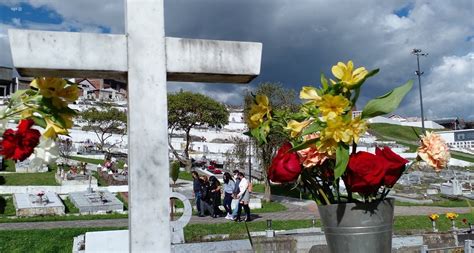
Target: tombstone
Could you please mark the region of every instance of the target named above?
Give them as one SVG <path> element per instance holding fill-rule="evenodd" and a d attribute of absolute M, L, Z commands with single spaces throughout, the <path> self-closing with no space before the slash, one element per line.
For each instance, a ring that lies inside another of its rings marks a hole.
<path fill-rule="evenodd" d="M 129 174 L 130 212 L 129 210 L 130 252 L 171 252 L 171 236 L 169 232 L 169 187 L 168 170 L 167 87 L 166 81 L 230 83 L 248 83 L 259 74 L 262 49 L 262 43 L 200 40 L 176 38 L 165 38 L 163 0 L 133 1 L 127 0 L 125 8 L 127 29 L 125 34 L 98 34 L 17 30 L 9 30 L 9 38 L 12 54 L 13 64 L 21 76 L 90 77 L 128 80 L 128 123 L 129 165 L 132 169 Z M 158 169 L 163 173 L 155 173 Z"/>
<path fill-rule="evenodd" d="M 106 213 L 111 212 L 123 212 L 123 203 L 116 197 L 111 192 L 105 191 L 93 191 L 73 192 L 69 193 L 69 198 L 74 205 L 78 208 L 80 213 L 83 214 Z"/>
<path fill-rule="evenodd" d="M 16 216 L 23 217 L 27 217 L 43 215 L 65 215 L 65 207 L 60 199 L 56 193 L 50 192 L 45 192 L 44 195 L 39 194 L 21 193 L 13 193 L 13 201 L 15 208 L 16 212 Z"/>
<path fill-rule="evenodd" d="M 74 243 L 73 252 L 96 253 L 109 252 L 122 253 L 128 252 L 126 245 L 127 246 L 129 239 L 127 230 L 120 230 L 122 231 L 88 232 L 75 238 Z M 184 205 L 184 210 L 182 215 L 178 220 L 170 222 L 171 226 L 170 228 L 171 240 L 172 244 L 181 244 L 185 242 L 183 229 L 190 221 L 192 214 L 192 207 L 190 202 L 185 195 L 175 192 L 170 192 L 170 198 L 176 198 L 182 201 Z M 156 233 L 160 233 L 157 230 Z M 158 249 L 156 252 L 160 252 Z"/>

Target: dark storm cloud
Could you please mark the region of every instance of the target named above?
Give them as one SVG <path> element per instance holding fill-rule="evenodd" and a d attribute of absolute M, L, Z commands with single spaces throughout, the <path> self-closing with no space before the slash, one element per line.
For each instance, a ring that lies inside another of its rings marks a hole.
<path fill-rule="evenodd" d="M 389 1 L 367 0 L 362 1 L 272 0 L 242 0 L 236 1 L 212 0 L 165 0 L 166 36 L 225 40 L 254 41 L 263 42 L 263 53 L 261 75 L 248 86 L 225 84 L 170 83 L 169 90 L 189 89 L 201 92 L 229 103 L 238 104 L 242 103 L 242 93 L 248 88 L 254 88 L 259 82 L 270 81 L 279 82 L 298 91 L 304 85 L 318 85 L 321 71 L 331 77 L 330 68 L 338 61 L 354 60 L 356 66 L 364 66 L 369 69 L 380 68 L 380 73 L 365 84 L 362 91 L 359 108 L 369 99 L 382 94 L 410 79 L 415 79 L 416 58 L 409 53 L 414 47 L 421 48 L 431 55 L 422 59 L 423 78 L 427 112 L 430 117 L 461 116 L 474 118 L 467 108 L 474 95 L 462 92 L 472 87 L 472 46 L 474 33 L 472 21 L 472 2 L 468 0 L 452 1 L 435 0 L 405 1 Z M 121 33 L 124 29 L 123 8 L 122 1 L 105 1 L 100 9 L 95 0 L 65 2 L 58 1 L 36 0 L 34 6 L 46 6 L 64 19 L 57 29 L 96 30 L 100 32 L 107 28 L 114 33 Z M 398 113 L 409 116 L 419 115 L 418 89 L 414 89 L 407 98 Z M 436 107 L 435 97 L 442 101 L 463 96 L 449 111 Z M 449 64 L 465 65 L 470 71 L 450 72 Z M 456 90 L 445 91 L 450 78 L 463 81 L 456 86 Z M 5 25 L 0 24 L 0 47 L 5 48 Z M 40 28 L 49 26 L 42 24 L 26 24 L 30 27 Z"/>

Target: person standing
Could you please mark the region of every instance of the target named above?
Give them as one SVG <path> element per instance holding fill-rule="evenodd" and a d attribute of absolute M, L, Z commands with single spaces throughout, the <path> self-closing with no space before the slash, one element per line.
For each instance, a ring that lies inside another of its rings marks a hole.
<path fill-rule="evenodd" d="M 232 210 L 231 205 L 233 197 L 232 195 L 235 187 L 235 184 L 234 180 L 230 174 L 231 173 L 225 172 L 223 176 L 224 186 L 224 207 L 225 209 L 227 214 L 225 218 L 228 219 L 232 219 Z"/>
<path fill-rule="evenodd" d="M 240 204 L 240 202 L 238 198 L 237 197 L 238 192 L 239 194 L 240 188 L 239 190 L 240 179 L 238 175 L 239 171 L 238 170 L 234 170 L 233 172 L 235 181 L 235 184 L 234 189 L 232 194 L 233 198 L 233 200 L 237 202 L 237 203 L 233 209 L 232 212 L 232 220 L 234 220 L 235 219 L 237 215 L 238 207 Z"/>
<path fill-rule="evenodd" d="M 216 218 L 222 214 L 222 211 L 218 208 L 221 204 L 221 185 L 217 178 L 215 176 L 211 176 L 209 179 L 210 185 L 210 193 L 212 208 L 213 208 L 212 215 L 213 218 Z"/>
<path fill-rule="evenodd" d="M 250 215 L 249 200 L 250 202 L 249 182 L 245 177 L 243 173 L 239 171 L 238 175 L 240 179 L 239 188 L 239 194 L 238 192 L 237 197 L 239 200 L 240 205 L 239 203 L 237 214 L 235 221 L 241 221 L 240 217 L 241 217 L 242 206 L 246 213 L 246 217 L 245 222 L 250 222 L 251 220 Z"/>
<path fill-rule="evenodd" d="M 200 217 L 204 217 L 206 212 L 207 211 L 212 217 L 214 214 L 212 204 L 210 188 L 208 177 L 204 175 L 204 176 L 201 177 L 201 196 L 200 207 L 201 211 L 199 215 Z"/>
<path fill-rule="evenodd" d="M 196 171 L 192 171 L 193 185 L 193 193 L 194 195 L 197 212 L 200 214 L 201 212 L 201 208 L 200 204 L 202 195 L 201 194 L 201 182 L 198 174 Z"/>

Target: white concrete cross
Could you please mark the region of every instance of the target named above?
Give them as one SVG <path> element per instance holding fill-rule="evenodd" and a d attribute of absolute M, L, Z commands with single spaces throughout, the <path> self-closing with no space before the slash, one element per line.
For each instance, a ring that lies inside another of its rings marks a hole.
<path fill-rule="evenodd" d="M 86 77 L 128 79 L 129 110 L 128 115 L 129 161 L 130 172 L 129 177 L 129 240 L 130 252 L 169 252 L 171 248 L 170 243 L 168 150 L 167 111 L 167 96 L 166 81 L 224 82 L 237 83 L 248 83 L 260 73 L 262 43 L 214 41 L 173 38 L 165 38 L 163 0 L 127 0 L 126 5 L 126 35 L 120 35 L 18 30 L 8 30 L 14 65 L 22 76 Z"/>

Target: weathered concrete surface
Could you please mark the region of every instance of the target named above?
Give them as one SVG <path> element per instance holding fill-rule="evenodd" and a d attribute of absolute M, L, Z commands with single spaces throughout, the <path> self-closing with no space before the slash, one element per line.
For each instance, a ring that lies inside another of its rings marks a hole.
<path fill-rule="evenodd" d="M 32 216 L 47 215 L 65 215 L 65 207 L 60 199 L 56 193 L 50 192 L 46 192 L 42 198 L 44 202 L 38 202 L 38 198 L 36 194 L 18 193 L 13 195 L 13 201 L 15 208 L 17 216 L 26 217 Z"/>
<path fill-rule="evenodd" d="M 102 34 L 67 32 L 61 32 L 9 29 L 9 34 L 13 63 L 22 76 L 52 76 L 75 77 L 98 77 L 96 78 L 109 77 L 124 78 L 127 70 L 127 40 L 125 35 Z"/>
<path fill-rule="evenodd" d="M 248 83 L 260 73 L 260 67 L 262 51 L 262 43 L 226 41 L 176 38 L 167 37 L 166 45 L 168 81 L 212 82 L 243 83 Z"/>
<path fill-rule="evenodd" d="M 9 33 L 13 62 L 19 73 L 23 76 L 50 76 L 100 78 L 112 78 L 126 80 L 128 67 L 127 56 L 127 37 L 123 35 L 65 32 L 59 32 L 9 29 Z M 166 68 L 168 81 L 243 83 L 248 83 L 260 73 L 260 68 L 262 49 L 262 43 L 190 39 L 173 38 L 169 37 L 164 39 L 166 44 Z M 149 36 L 156 42 L 158 36 L 154 34 Z"/>

